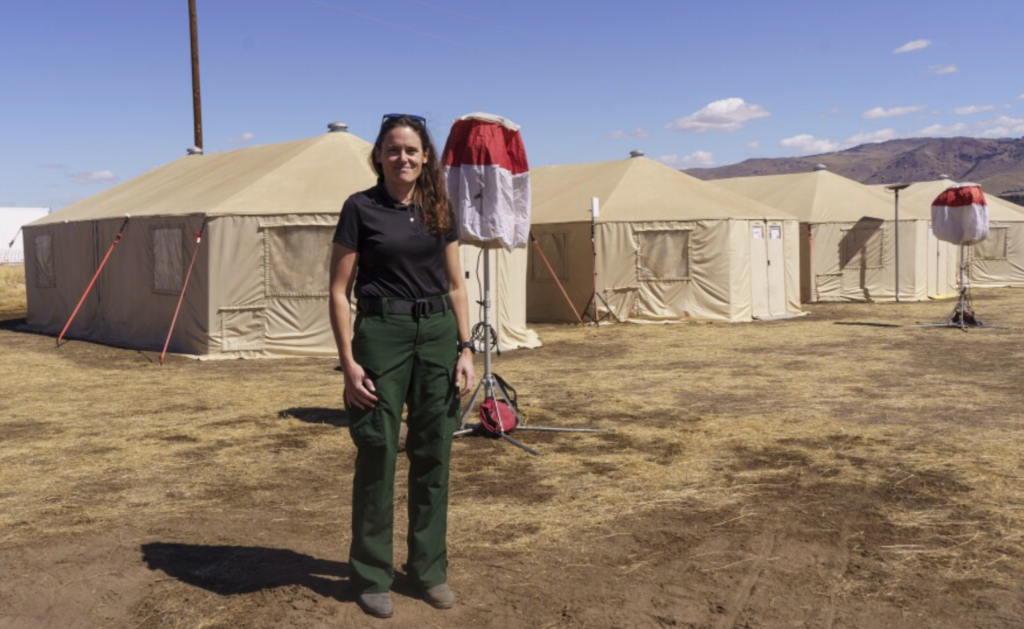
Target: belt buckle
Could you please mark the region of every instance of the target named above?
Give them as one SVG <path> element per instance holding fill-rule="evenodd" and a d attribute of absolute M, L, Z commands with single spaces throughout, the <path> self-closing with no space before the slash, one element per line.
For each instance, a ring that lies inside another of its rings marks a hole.
<path fill-rule="evenodd" d="M 425 300 L 420 301 L 416 301 L 414 307 L 414 314 L 416 318 L 420 318 L 427 317 L 431 314 L 430 311 L 430 303 Z"/>

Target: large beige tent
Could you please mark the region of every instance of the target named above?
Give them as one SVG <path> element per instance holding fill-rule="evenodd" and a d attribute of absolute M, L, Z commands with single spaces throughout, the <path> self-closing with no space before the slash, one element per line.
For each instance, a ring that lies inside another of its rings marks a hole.
<path fill-rule="evenodd" d="M 591 198 L 597 197 L 600 209 L 594 227 L 596 254 L 596 287 L 600 308 L 618 321 L 669 321 L 687 319 L 737 322 L 799 314 L 797 221 L 788 214 L 722 190 L 652 160 L 640 157 L 617 161 L 537 168 L 532 173 L 533 206 L 532 229 L 552 269 L 535 250 L 531 250 L 528 287 L 528 321 L 577 321 L 573 310 L 583 311 L 594 291 L 593 257 L 591 247 Z M 567 303 L 550 271 L 565 288 L 572 306 Z"/>
<path fill-rule="evenodd" d="M 711 181 L 716 185 L 786 211 L 800 219 L 801 273 L 801 295 L 804 302 L 831 301 L 893 301 L 896 297 L 896 230 L 893 194 L 864 185 L 823 169 L 794 174 L 732 178 Z M 950 294 L 955 290 L 948 277 L 948 256 L 944 257 L 945 280 L 940 283 L 938 274 L 930 271 L 929 263 L 936 264 L 928 254 L 936 248 L 946 252 L 949 247 L 930 236 L 930 208 L 926 211 L 904 202 L 901 194 L 899 236 L 899 287 L 901 300 L 909 301 Z"/>
<path fill-rule="evenodd" d="M 990 228 L 989 238 L 965 250 L 969 263 L 970 283 L 971 287 L 1024 287 L 1024 208 L 1003 200 L 991 194 L 987 194 Z M 901 192 L 900 201 L 901 211 L 905 206 L 919 212 L 930 212 L 933 201 L 944 190 L 955 183 L 946 178 L 932 181 L 915 183 Z M 936 264 L 937 269 L 946 273 L 944 278 L 955 287 L 956 281 L 955 274 L 958 267 L 958 247 L 939 245 L 930 253 L 947 259 Z"/>
<path fill-rule="evenodd" d="M 337 131 L 304 140 L 204 155 L 189 155 L 25 226 L 28 327 L 51 334 L 59 334 L 127 216 L 124 234 L 70 328 L 68 336 L 137 348 L 156 349 L 163 346 L 195 246 L 195 234 L 206 221 L 203 239 L 170 346 L 171 351 L 205 357 L 328 356 L 336 352 L 327 312 L 328 263 L 334 227 L 343 201 L 354 192 L 371 187 L 377 180 L 367 161 L 371 145 L 336 126 Z M 539 340 L 525 325 L 526 250 L 510 253 L 494 252 L 497 280 L 495 316 L 500 342 L 504 348 L 535 346 Z M 477 248 L 463 246 L 463 263 L 475 275 Z M 477 281 L 470 275 L 471 299 L 475 299 Z M 479 310 L 471 303 L 473 320 Z"/>

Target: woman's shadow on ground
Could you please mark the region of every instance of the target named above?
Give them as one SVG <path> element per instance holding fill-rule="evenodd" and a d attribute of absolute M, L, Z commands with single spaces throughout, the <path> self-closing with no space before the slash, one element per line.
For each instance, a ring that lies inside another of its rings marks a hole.
<path fill-rule="evenodd" d="M 143 560 L 151 570 L 159 570 L 176 579 L 221 595 L 244 594 L 282 586 L 295 585 L 303 586 L 320 595 L 342 601 L 353 601 L 355 596 L 348 591 L 348 563 L 322 559 L 285 549 L 244 546 L 207 545 L 155 542 L 141 546 Z"/>
<path fill-rule="evenodd" d="M 348 418 L 347 413 L 343 410 L 335 408 L 315 407 L 294 407 L 279 411 L 278 416 L 281 419 L 296 419 L 303 422 L 317 424 L 328 424 L 339 428 L 348 426 Z"/>

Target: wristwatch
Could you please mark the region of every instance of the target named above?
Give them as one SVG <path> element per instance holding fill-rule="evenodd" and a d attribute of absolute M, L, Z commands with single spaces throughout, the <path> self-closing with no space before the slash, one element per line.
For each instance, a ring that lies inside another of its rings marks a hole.
<path fill-rule="evenodd" d="M 474 344 L 472 341 L 459 342 L 457 346 L 457 350 L 460 355 L 462 351 L 469 348 L 471 352 L 474 353 L 476 352 Z"/>

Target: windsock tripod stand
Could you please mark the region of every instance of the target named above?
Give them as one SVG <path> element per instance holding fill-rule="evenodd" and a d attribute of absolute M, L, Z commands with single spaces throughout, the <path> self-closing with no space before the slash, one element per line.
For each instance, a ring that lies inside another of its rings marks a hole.
<path fill-rule="evenodd" d="M 917 327 L 930 328 L 958 328 L 965 332 L 970 328 L 991 328 L 995 327 L 984 323 L 976 317 L 969 289 L 969 281 L 967 274 L 966 245 L 960 245 L 960 260 L 958 272 L 958 295 L 957 302 L 945 322 L 941 323 L 923 325 Z"/>
<path fill-rule="evenodd" d="M 491 313 L 490 288 L 490 251 L 486 247 L 481 251 L 484 258 L 484 276 L 482 301 L 478 302 L 483 307 L 483 320 L 474 331 L 474 341 L 483 344 L 484 362 L 484 372 L 465 407 L 460 426 L 453 436 L 479 435 L 502 439 L 538 457 L 541 453 L 509 435 L 516 430 L 547 432 L 596 433 L 608 431 L 600 429 L 579 428 L 541 427 L 526 425 L 519 410 L 514 392 L 510 395 L 509 386 L 492 372 L 492 348 L 497 346 L 497 335 L 495 329 L 490 325 Z M 484 395 L 480 406 L 487 405 L 498 419 L 494 422 L 469 424 L 468 420 L 481 393 Z M 514 416 L 514 420 L 506 422 L 501 416 L 502 409 L 500 402 Z"/>

